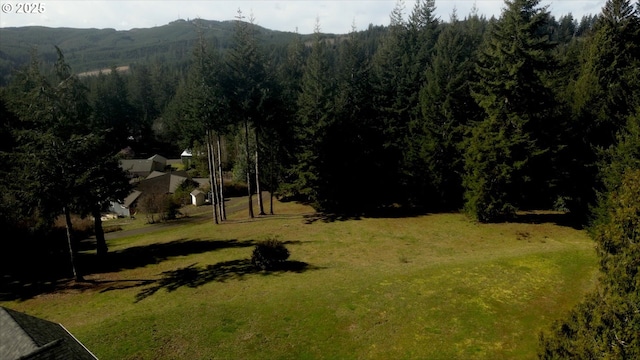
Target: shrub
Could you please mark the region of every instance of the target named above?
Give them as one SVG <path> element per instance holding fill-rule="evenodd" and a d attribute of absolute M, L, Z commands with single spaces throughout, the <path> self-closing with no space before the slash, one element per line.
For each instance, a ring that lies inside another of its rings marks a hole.
<path fill-rule="evenodd" d="M 273 270 L 279 268 L 288 258 L 290 254 L 288 250 L 284 245 L 284 243 L 276 239 L 268 239 L 257 244 L 254 249 L 252 254 L 251 261 L 254 266 L 263 270 Z"/>
<path fill-rule="evenodd" d="M 587 297 L 585 301 L 572 310 L 566 319 L 556 323 L 551 331 L 540 335 L 541 350 L 539 356 L 543 359 L 593 359 L 597 358 L 618 359 L 640 359 L 640 169 L 626 169 L 620 177 L 620 183 L 607 194 L 601 207 L 608 212 L 596 222 L 593 232 L 600 261 L 601 277 L 598 289 Z"/>

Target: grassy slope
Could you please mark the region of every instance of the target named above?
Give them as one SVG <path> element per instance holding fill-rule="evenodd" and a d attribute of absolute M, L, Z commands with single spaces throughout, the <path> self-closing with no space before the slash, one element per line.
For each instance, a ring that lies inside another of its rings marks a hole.
<path fill-rule="evenodd" d="M 101 359 L 168 358 L 296 358 L 378 358 L 444 358 L 535 358 L 538 333 L 580 299 L 581 295 L 592 287 L 597 262 L 587 233 L 551 224 L 475 224 L 458 214 L 441 214 L 399 219 L 370 219 L 306 223 L 300 213 L 310 210 L 296 204 L 278 204 L 277 211 L 290 215 L 247 222 L 234 219 L 225 225 L 191 224 L 158 233 L 116 240 L 110 245 L 114 254 L 125 254 L 134 246 L 168 243 L 163 251 L 151 250 L 157 257 L 119 272 L 90 275 L 97 284 L 70 288 L 21 302 L 2 304 L 64 324 Z M 252 272 L 240 260 L 250 257 L 252 241 L 277 236 L 288 243 L 292 260 L 308 263 L 307 269 L 266 274 Z M 136 296 L 152 288 L 157 291 L 138 301 Z M 145 285 L 138 280 L 163 280 Z"/>

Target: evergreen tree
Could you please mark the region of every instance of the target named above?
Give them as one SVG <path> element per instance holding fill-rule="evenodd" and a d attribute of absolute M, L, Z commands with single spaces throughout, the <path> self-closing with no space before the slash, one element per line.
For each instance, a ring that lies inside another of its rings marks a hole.
<path fill-rule="evenodd" d="M 153 125 L 160 115 L 161 111 L 157 106 L 155 99 L 157 95 L 154 91 L 151 72 L 149 66 L 145 65 L 140 65 L 132 68 L 132 70 L 129 93 L 131 99 L 130 101 L 135 110 L 137 120 L 132 128 L 132 136 L 141 147 L 148 148 L 153 144 Z"/>
<path fill-rule="evenodd" d="M 424 83 L 424 72 L 427 67 L 431 65 L 435 45 L 438 38 L 440 25 L 439 19 L 435 17 L 435 0 L 416 0 L 414 7 L 409 17 L 407 28 L 408 30 L 406 40 L 408 42 L 407 47 L 411 55 L 408 66 L 409 73 L 409 77 L 408 81 L 410 85 L 408 89 L 407 99 L 408 105 L 411 109 L 410 120 L 417 118 L 420 114 L 419 96 L 420 90 Z"/>
<path fill-rule="evenodd" d="M 92 99 L 91 104 L 93 109 L 92 120 L 94 126 L 100 129 L 109 129 L 108 135 L 108 141 L 112 144 L 116 152 L 124 148 L 130 143 L 133 138 L 136 119 L 135 109 L 130 102 L 128 88 L 125 79 L 114 66 L 110 70 L 106 75 L 101 72 L 98 76 L 96 86 L 92 91 L 91 95 Z"/>
<path fill-rule="evenodd" d="M 385 164 L 382 176 L 395 179 L 394 183 L 399 184 L 404 147 L 403 142 L 410 116 L 410 112 L 414 110 L 408 101 L 416 96 L 418 90 L 412 91 L 410 86 L 409 67 L 413 65 L 410 60 L 411 52 L 406 46 L 407 23 L 403 17 L 404 7 L 404 1 L 398 0 L 390 16 L 390 24 L 381 39 L 377 50 L 373 56 L 371 77 L 373 102 L 377 115 L 375 119 L 375 127 L 384 135 L 382 143 L 385 149 L 383 156 L 380 160 Z M 388 188 L 390 196 L 400 199 L 405 197 L 397 185 L 396 189 Z"/>
<path fill-rule="evenodd" d="M 301 81 L 301 91 L 298 98 L 297 124 L 295 132 L 296 136 L 296 163 L 292 171 L 295 177 L 292 183 L 293 192 L 321 209 L 328 185 L 323 177 L 326 164 L 324 157 L 323 146 L 329 143 L 327 136 L 327 130 L 334 120 L 335 109 L 333 101 L 334 77 L 329 64 L 327 46 L 321 39 L 319 24 L 316 24 L 314 40 L 310 54 L 307 59 Z"/>
<path fill-rule="evenodd" d="M 225 95 L 224 90 L 222 71 L 222 63 L 215 49 L 210 50 L 201 32 L 199 39 L 194 49 L 193 58 L 185 83 L 180 88 L 174 107 L 173 121 L 184 146 L 182 146 L 193 150 L 196 143 L 203 144 L 207 157 L 208 170 L 211 188 L 213 220 L 217 223 L 224 218 L 225 211 L 222 175 L 216 160 L 217 151 L 215 150 L 218 135 L 226 133 L 229 126 L 228 114 L 228 101 Z"/>
<path fill-rule="evenodd" d="M 607 191 L 602 194 L 595 224 L 592 231 L 600 261 L 601 274 L 598 289 L 572 310 L 566 319 L 554 324 L 552 331 L 541 334 L 540 341 L 541 346 L 540 357 L 547 359 L 601 358 L 622 359 L 634 359 L 640 357 L 640 111 L 629 118 L 625 132 L 620 133 L 618 144 L 608 149 L 601 171 Z"/>
<path fill-rule="evenodd" d="M 573 123 L 569 125 L 573 133 L 571 157 L 568 162 L 571 166 L 571 172 L 579 181 L 574 181 L 566 186 L 569 190 L 572 210 L 586 215 L 589 207 L 595 203 L 594 185 L 597 179 L 598 170 L 596 165 L 598 148 L 607 148 L 614 143 L 616 134 L 625 123 L 628 116 L 632 113 L 640 98 L 640 46 L 637 40 L 640 36 L 640 16 L 629 0 L 609 0 L 605 5 L 600 16 L 596 18 L 593 33 L 588 38 L 588 43 L 583 52 L 582 63 L 579 67 L 579 75 L 568 90 L 574 116 Z"/>
<path fill-rule="evenodd" d="M 253 169 L 259 170 L 258 154 L 260 150 L 256 148 L 252 162 L 249 144 L 250 125 L 255 128 L 255 137 L 259 139 L 261 131 L 261 122 L 264 115 L 263 107 L 268 90 L 266 87 L 264 61 L 263 55 L 256 42 L 253 18 L 247 24 L 242 13 L 239 9 L 234 34 L 234 45 L 227 54 L 227 63 L 229 71 L 228 90 L 231 111 L 237 120 L 243 124 L 245 136 L 245 148 L 247 183 L 249 199 L 249 216 L 254 218 L 252 195 L 252 182 L 251 175 Z M 256 183 L 260 208 L 260 214 L 264 214 L 261 200 L 259 172 L 255 171 Z M 251 164 L 255 165 L 252 170 Z"/>
<path fill-rule="evenodd" d="M 435 2 L 431 0 L 417 0 L 408 20 L 403 19 L 404 1 L 398 1 L 390 16 L 391 20 L 388 31 L 376 52 L 372 61 L 372 77 L 374 101 L 378 115 L 376 120 L 379 130 L 384 133 L 383 143 L 386 148 L 384 162 L 387 176 L 396 178 L 396 200 L 402 202 L 416 190 L 408 187 L 407 173 L 412 171 L 405 166 L 407 157 L 406 140 L 409 135 L 409 124 L 419 116 L 419 93 L 423 83 L 423 72 L 430 62 L 433 49 L 438 33 L 439 21 L 435 16 Z"/>
<path fill-rule="evenodd" d="M 366 50 L 354 29 L 338 47 L 338 53 L 334 104 L 335 118 L 327 129 L 325 144 L 322 149 L 326 157 L 323 177 L 328 185 L 324 199 L 334 212 L 357 214 L 373 210 L 391 201 L 387 198 L 391 184 L 391 178 L 383 166 L 383 134 L 375 125 L 375 116 L 374 105 L 371 98 L 371 69 L 370 60 L 366 55 Z"/>
<path fill-rule="evenodd" d="M 450 22 L 440 34 L 436 43 L 432 60 L 425 72 L 424 85 L 420 92 L 420 101 L 421 115 L 411 122 L 409 135 L 407 139 L 408 149 L 405 158 L 406 166 L 414 203 L 428 206 L 433 209 L 459 209 L 462 204 L 462 142 L 466 125 L 470 121 L 477 120 L 480 110 L 471 96 L 470 84 L 474 76 L 474 59 L 479 45 L 476 29 L 472 29 L 465 23 L 458 21 L 454 14 Z"/>
<path fill-rule="evenodd" d="M 552 94 L 546 85 L 544 73 L 553 63 L 550 57 L 550 51 L 553 45 L 543 30 L 549 17 L 546 8 L 538 8 L 539 0 L 507 0 L 501 17 L 492 27 L 486 41 L 481 63 L 477 68 L 479 79 L 474 91 L 475 98 L 486 114 L 486 119 L 474 127 L 465 154 L 465 174 L 464 178 L 466 209 L 474 217 L 483 222 L 500 220 L 513 216 L 518 205 L 539 205 L 536 201 L 549 201 L 545 183 L 549 175 L 549 166 L 552 142 L 555 107 Z"/>
<path fill-rule="evenodd" d="M 90 121 L 91 111 L 87 95 L 87 89 L 73 73 L 65 61 L 61 50 L 56 48 L 58 52 L 58 59 L 55 65 L 56 79 L 52 82 L 41 75 L 35 58 L 27 69 L 18 73 L 8 90 L 8 105 L 20 120 L 14 127 L 17 141 L 15 153 L 22 165 L 18 175 L 23 179 L 23 185 L 19 190 L 25 208 L 38 213 L 45 226 L 51 226 L 56 216 L 63 215 L 66 223 L 69 252 L 74 277 L 80 281 L 82 277 L 76 266 L 77 243 L 70 217 L 72 212 L 82 215 L 93 214 L 97 219 L 95 225 L 99 254 L 103 255 L 107 250 L 99 219 L 106 202 L 123 198 L 129 191 L 130 187 L 124 172 L 119 168 L 115 151 L 104 135 L 106 129 L 93 127 Z"/>
<path fill-rule="evenodd" d="M 76 150 L 84 149 L 85 144 L 90 142 L 88 122 L 90 109 L 86 96 L 87 90 L 71 72 L 62 55 L 61 51 L 57 48 L 59 57 L 55 67 L 57 83 L 52 84 L 41 75 L 35 57 L 27 70 L 18 73 L 9 89 L 10 105 L 22 121 L 19 129 L 17 153 L 25 167 L 19 172 L 24 182 L 23 192 L 25 203 L 34 206 L 40 213 L 47 224 L 51 225 L 54 218 L 60 214 L 65 215 L 70 260 L 73 276 L 80 281 L 83 276 L 77 271 L 75 258 L 77 250 L 70 217 L 71 208 L 79 195 L 76 181 L 82 178 L 83 170 L 74 156 L 87 156 Z"/>
<path fill-rule="evenodd" d="M 586 57 L 582 66 L 581 73 L 575 85 L 575 109 L 583 126 L 587 125 L 587 136 L 591 145 L 607 147 L 613 143 L 617 132 L 624 124 L 627 117 L 634 109 L 634 102 L 640 90 L 640 67 L 640 45 L 637 40 L 640 36 L 640 22 L 639 15 L 629 0 L 608 0 L 602 10 L 602 14 L 596 22 L 593 36 L 590 40 L 590 45 L 586 50 Z"/>

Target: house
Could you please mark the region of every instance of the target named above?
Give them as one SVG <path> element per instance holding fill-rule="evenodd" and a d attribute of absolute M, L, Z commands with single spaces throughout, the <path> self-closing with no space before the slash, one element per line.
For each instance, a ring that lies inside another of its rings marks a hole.
<path fill-rule="evenodd" d="M 159 194 L 174 193 L 178 186 L 188 179 L 189 177 L 185 171 L 179 171 L 166 173 L 158 171 L 154 171 L 148 175 L 145 179 L 139 182 L 136 189 L 145 193 L 152 193 Z"/>
<path fill-rule="evenodd" d="M 142 193 L 137 190 L 133 190 L 124 200 L 120 202 L 112 201 L 109 208 L 109 211 L 123 217 L 132 217 L 135 213 L 135 206 L 138 199 Z"/>
<path fill-rule="evenodd" d="M 189 178 L 188 174 L 184 171 L 169 172 L 153 171 L 143 179 L 135 182 L 136 187 L 126 198 L 121 201 L 115 202 L 111 202 L 109 210 L 123 217 L 130 217 L 135 215 L 138 204 L 142 202 L 146 198 L 166 194 L 173 194 L 182 183 Z"/>
<path fill-rule="evenodd" d="M 120 160 L 120 164 L 121 168 L 129 173 L 132 178 L 145 178 L 154 171 L 165 171 L 167 164 L 167 159 L 164 157 L 157 154 L 147 159 L 124 159 Z"/>
<path fill-rule="evenodd" d="M 205 194 L 202 190 L 198 189 L 195 189 L 190 193 L 193 205 L 198 206 L 203 205 L 205 202 Z"/>
<path fill-rule="evenodd" d="M 42 359 L 53 360 L 94 360 L 98 358 L 60 324 L 49 321 L 19 312 L 0 306 L 0 359 L 10 360 L 27 359 L 38 360 Z"/>

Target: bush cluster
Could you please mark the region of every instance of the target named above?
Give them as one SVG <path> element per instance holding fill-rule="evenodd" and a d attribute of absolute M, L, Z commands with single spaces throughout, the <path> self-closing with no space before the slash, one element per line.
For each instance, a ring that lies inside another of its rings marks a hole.
<path fill-rule="evenodd" d="M 270 239 L 263 241 L 256 245 L 253 251 L 251 259 L 251 263 L 256 267 L 263 270 L 274 270 L 279 268 L 288 258 L 290 254 L 284 243 L 276 239 Z"/>

